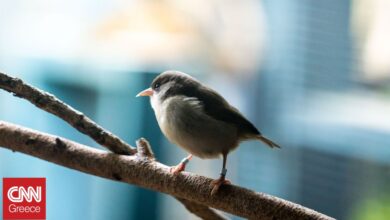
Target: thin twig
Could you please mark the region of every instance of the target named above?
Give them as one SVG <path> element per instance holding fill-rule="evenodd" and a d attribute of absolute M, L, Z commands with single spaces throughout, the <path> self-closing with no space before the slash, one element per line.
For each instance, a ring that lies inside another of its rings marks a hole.
<path fill-rule="evenodd" d="M 149 143 L 146 139 L 142 138 L 141 138 L 136 142 L 137 148 L 137 156 L 142 157 L 144 157 L 148 159 L 155 160 L 154 154 L 151 148 Z"/>
<path fill-rule="evenodd" d="M 27 100 L 39 108 L 40 108 L 59 117 L 81 132 L 87 135 L 101 145 L 113 152 L 119 154 L 131 155 L 136 153 L 136 150 L 115 135 L 103 128 L 82 113 L 69 106 L 50 93 L 40 90 L 28 84 L 24 83 L 21 79 L 9 76 L 6 74 L 0 72 L 0 88 L 12 93 L 16 96 Z"/>
<path fill-rule="evenodd" d="M 210 186 L 212 179 L 205 177 L 185 172 L 178 175 L 172 175 L 169 171 L 169 167 L 157 162 L 142 157 L 121 155 L 110 153 L 83 145 L 72 141 L 36 131 L 16 125 L 5 122 L 0 122 L 0 146 L 37 157 L 66 167 L 101 177 L 115 180 L 137 185 L 146 188 L 164 193 L 227 212 L 246 218 L 253 219 L 272 219 L 276 220 L 281 219 L 287 220 L 304 219 L 321 219 L 328 220 L 332 218 L 300 205 L 272 196 L 262 193 L 255 192 L 247 189 L 232 185 L 224 185 L 214 196 L 210 196 L 211 187 Z"/>

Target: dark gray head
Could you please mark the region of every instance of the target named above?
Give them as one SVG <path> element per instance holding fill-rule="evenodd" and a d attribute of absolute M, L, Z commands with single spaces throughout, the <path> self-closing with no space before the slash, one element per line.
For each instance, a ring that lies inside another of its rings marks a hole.
<path fill-rule="evenodd" d="M 153 92 L 153 96 L 157 95 L 162 103 L 166 99 L 175 95 L 183 95 L 187 94 L 189 90 L 195 89 L 201 85 L 196 79 L 185 73 L 177 71 L 165 71 L 155 78 L 151 84 L 150 88 L 151 88 Z"/>

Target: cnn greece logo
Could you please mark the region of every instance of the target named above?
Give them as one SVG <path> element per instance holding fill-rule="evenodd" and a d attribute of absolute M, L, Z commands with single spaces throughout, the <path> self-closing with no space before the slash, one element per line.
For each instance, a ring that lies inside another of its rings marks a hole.
<path fill-rule="evenodd" d="M 19 187 L 15 186 L 9 189 L 7 195 L 9 200 L 15 203 L 19 203 L 24 201 L 24 198 L 27 202 L 31 202 L 33 198 L 34 198 L 36 202 L 41 202 L 42 196 L 41 187 L 36 187 L 35 191 L 33 187 L 28 187 L 27 190 L 23 187 Z M 16 195 L 18 196 L 14 196 L 14 193 L 17 192 Z"/>
<path fill-rule="evenodd" d="M 46 182 L 45 178 L 3 178 L 3 219 L 45 219 L 46 215 L 46 202 L 45 200 Z"/>

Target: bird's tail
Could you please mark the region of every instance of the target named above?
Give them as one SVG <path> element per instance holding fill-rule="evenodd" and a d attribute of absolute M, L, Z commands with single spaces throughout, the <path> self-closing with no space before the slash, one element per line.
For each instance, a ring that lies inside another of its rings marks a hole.
<path fill-rule="evenodd" d="M 272 148 L 274 147 L 281 148 L 279 145 L 267 138 L 261 135 L 257 135 L 256 138 L 257 139 L 268 145 L 268 146 Z"/>

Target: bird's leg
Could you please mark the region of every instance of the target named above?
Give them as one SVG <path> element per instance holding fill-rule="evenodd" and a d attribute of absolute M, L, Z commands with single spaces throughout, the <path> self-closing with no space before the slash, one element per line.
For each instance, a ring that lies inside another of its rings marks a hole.
<path fill-rule="evenodd" d="M 170 172 L 174 174 L 177 174 L 185 170 L 185 168 L 188 163 L 192 158 L 192 154 L 190 154 L 182 160 L 179 164 L 170 168 Z"/>
<path fill-rule="evenodd" d="M 227 153 L 224 153 L 223 156 L 223 166 L 221 171 L 220 176 L 218 179 L 214 180 L 211 182 L 211 186 L 213 186 L 213 188 L 211 192 L 211 195 L 214 195 L 218 190 L 222 184 L 230 184 L 230 181 L 225 179 L 226 174 L 227 172 L 226 165 L 227 157 Z"/>

